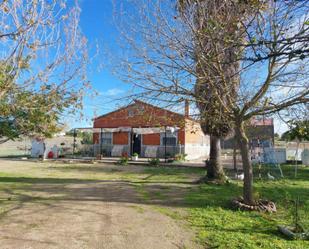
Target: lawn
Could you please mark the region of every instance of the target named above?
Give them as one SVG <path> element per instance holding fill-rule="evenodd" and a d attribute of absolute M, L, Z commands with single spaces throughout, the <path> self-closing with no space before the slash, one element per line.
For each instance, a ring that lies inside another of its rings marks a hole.
<path fill-rule="evenodd" d="M 212 248 L 309 248 L 309 241 L 289 241 L 284 239 L 277 231 L 277 225 L 290 225 L 293 221 L 293 216 L 294 206 L 293 201 L 299 196 L 301 203 L 301 217 L 304 225 L 309 229 L 309 168 L 301 167 L 299 176 L 296 180 L 293 175 L 294 167 L 288 166 L 284 166 L 283 171 L 286 177 L 281 180 L 272 181 L 264 180 L 256 180 L 254 185 L 256 196 L 268 199 L 274 201 L 277 206 L 278 212 L 274 214 L 253 212 L 231 211 L 229 205 L 232 196 L 241 195 L 242 190 L 240 182 L 234 182 L 225 186 L 220 186 L 202 185 L 196 188 L 193 192 L 186 196 L 186 203 L 193 206 L 189 208 L 188 222 L 197 229 L 200 241 Z"/>
<path fill-rule="evenodd" d="M 79 200 L 92 198 L 100 202 L 112 202 L 119 206 L 127 202 L 138 214 L 144 213 L 145 207 L 171 218 L 196 234 L 195 240 L 204 248 L 309 248 L 309 241 L 292 241 L 284 239 L 277 231 L 277 224 L 292 224 L 293 201 L 298 195 L 301 201 L 301 214 L 303 224 L 309 228 L 309 167 L 300 167 L 297 180 L 293 177 L 294 167 L 287 165 L 282 167 L 285 179 L 272 181 L 255 179 L 255 196 L 270 199 L 277 204 L 278 213 L 245 212 L 230 209 L 230 199 L 242 194 L 242 182 L 234 181 L 222 186 L 204 184 L 200 185 L 193 183 L 204 174 L 204 169 L 198 168 L 170 168 L 139 166 L 123 166 L 96 164 L 65 164 L 4 161 L 3 159 L 0 163 L 0 223 L 9 218 L 10 211 L 22 207 L 27 203 L 45 203 L 53 205 L 61 201 Z M 109 188 L 105 188 L 108 184 Z"/>

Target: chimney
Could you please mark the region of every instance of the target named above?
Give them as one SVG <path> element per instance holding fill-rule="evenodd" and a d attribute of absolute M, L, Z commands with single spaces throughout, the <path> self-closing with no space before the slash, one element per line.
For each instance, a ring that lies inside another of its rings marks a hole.
<path fill-rule="evenodd" d="M 189 116 L 189 102 L 186 98 L 185 103 L 185 117 L 188 118 Z"/>

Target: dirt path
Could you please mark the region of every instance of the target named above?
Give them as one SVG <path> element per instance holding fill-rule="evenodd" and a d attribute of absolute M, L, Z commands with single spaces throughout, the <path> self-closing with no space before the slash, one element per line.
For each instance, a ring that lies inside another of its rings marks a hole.
<path fill-rule="evenodd" d="M 47 206 L 40 204 L 26 204 L 23 208 L 11 212 L 6 218 L 1 220 L 0 238 L 1 248 L 14 248 L 18 249 L 27 248 L 89 248 L 110 248 L 117 249 L 130 248 L 134 249 L 141 248 L 196 248 L 192 241 L 192 235 L 170 218 L 154 211 L 141 207 L 138 209 L 126 204 L 122 204 L 109 202 L 83 202 L 61 201 L 56 204 Z"/>
<path fill-rule="evenodd" d="M 53 184 L 37 183 L 18 189 L 2 191 L 1 198 L 12 198 L 11 210 L 0 216 L 0 249 L 48 249 L 52 248 L 71 249 L 90 249 L 95 248 L 110 249 L 146 249 L 201 248 L 194 242 L 194 234 L 183 224 L 155 210 L 153 206 L 142 202 L 139 195 L 134 186 L 127 182 L 121 181 L 92 181 L 77 183 L 61 183 Z"/>

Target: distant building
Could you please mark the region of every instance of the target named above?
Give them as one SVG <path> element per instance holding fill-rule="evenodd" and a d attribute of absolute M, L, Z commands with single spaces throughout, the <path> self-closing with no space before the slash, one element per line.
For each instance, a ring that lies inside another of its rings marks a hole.
<path fill-rule="evenodd" d="M 176 154 L 187 154 L 187 159 L 194 159 L 204 157 L 208 157 L 209 153 L 209 136 L 205 136 L 202 131 L 199 123 L 189 117 L 189 105 L 186 103 L 184 115 L 177 113 L 137 100 L 133 103 L 125 107 L 95 118 L 93 125 L 95 131 L 93 140 L 97 148 L 95 154 L 102 154 L 106 156 L 110 156 L 133 155 L 133 153 L 138 153 L 140 157 L 154 157 L 163 158 L 166 156 L 172 156 Z"/>
<path fill-rule="evenodd" d="M 250 125 L 246 127 L 247 136 L 248 136 L 251 148 L 252 147 L 257 147 L 262 144 L 268 144 L 270 143 L 274 144 L 274 123 L 272 118 L 265 119 L 263 118 L 257 119 L 259 118 L 254 118 L 250 120 Z M 234 137 L 225 139 L 224 138 L 221 142 L 221 147 L 224 149 L 230 149 L 234 148 L 234 144 L 235 142 Z"/>
<path fill-rule="evenodd" d="M 64 137 L 66 134 L 66 132 L 62 131 L 60 132 L 59 132 L 53 135 L 53 137 Z"/>

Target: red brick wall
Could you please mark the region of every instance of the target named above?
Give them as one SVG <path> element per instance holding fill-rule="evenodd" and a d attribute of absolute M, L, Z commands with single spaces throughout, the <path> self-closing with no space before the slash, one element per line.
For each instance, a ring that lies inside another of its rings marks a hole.
<path fill-rule="evenodd" d="M 106 128 L 129 127 L 142 127 L 171 126 L 175 126 L 184 127 L 184 116 L 159 108 L 149 105 L 142 103 L 138 102 L 134 104 L 127 107 L 108 114 L 104 116 L 94 119 L 94 128 Z M 134 115 L 129 117 L 129 112 Z"/>
<path fill-rule="evenodd" d="M 185 145 L 185 120 L 184 116 L 173 112 L 146 104 L 142 102 L 137 102 L 127 107 L 117 110 L 116 111 L 95 119 L 94 122 L 94 128 L 107 128 L 130 127 L 137 127 L 135 128 L 150 127 L 175 126 L 182 127 L 178 132 L 178 143 Z M 160 134 L 148 134 L 143 136 L 143 145 L 160 145 Z M 128 135 L 113 135 L 114 144 L 128 144 L 129 139 Z M 99 137 L 94 133 L 94 143 L 99 142 Z"/>
<path fill-rule="evenodd" d="M 142 142 L 143 140 L 143 145 L 160 145 L 160 134 L 156 133 L 157 134 L 144 134 L 143 137 Z"/>
<path fill-rule="evenodd" d="M 143 145 L 160 145 L 160 134 L 146 134 L 144 135 L 143 136 Z M 178 144 L 184 145 L 185 143 L 185 133 L 184 129 L 180 129 L 178 132 Z"/>
<path fill-rule="evenodd" d="M 143 140 L 143 145 L 160 145 L 160 134 L 144 134 L 143 137 L 142 142 Z M 128 133 L 113 133 L 113 142 L 114 144 L 123 145 L 128 144 L 129 140 L 129 136 Z M 182 129 L 178 131 L 178 143 L 184 145 L 185 141 L 185 131 Z M 94 144 L 99 144 L 99 140 L 100 134 L 98 133 L 94 133 L 93 136 L 93 140 Z"/>
<path fill-rule="evenodd" d="M 129 142 L 129 137 L 127 132 L 115 132 L 117 133 L 113 133 L 113 144 L 116 145 L 127 145 Z"/>

